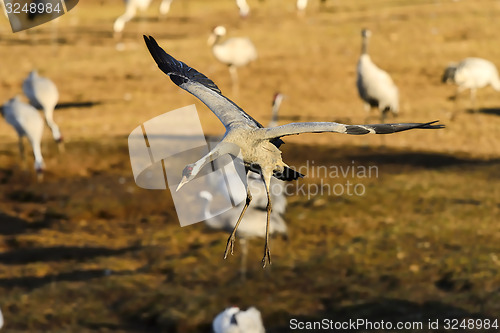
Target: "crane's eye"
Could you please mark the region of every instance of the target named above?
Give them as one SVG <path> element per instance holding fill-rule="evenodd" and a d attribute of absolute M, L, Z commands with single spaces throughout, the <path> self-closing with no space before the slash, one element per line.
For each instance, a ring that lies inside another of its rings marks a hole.
<path fill-rule="evenodd" d="M 186 166 L 183 171 L 183 176 L 189 177 L 192 173 L 193 169 L 193 166 Z"/>

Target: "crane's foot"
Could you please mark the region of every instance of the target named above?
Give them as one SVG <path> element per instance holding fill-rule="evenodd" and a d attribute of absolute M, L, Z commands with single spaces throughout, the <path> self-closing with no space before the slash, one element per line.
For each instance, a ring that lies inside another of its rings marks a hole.
<path fill-rule="evenodd" d="M 265 269 L 267 261 L 271 266 L 271 259 L 270 250 L 267 244 L 268 243 L 266 243 L 264 251 L 264 256 L 262 260 L 263 267 Z"/>
<path fill-rule="evenodd" d="M 230 250 L 231 255 L 233 255 L 235 239 L 235 236 L 233 235 L 231 235 L 228 239 L 226 247 L 224 254 L 224 259 L 226 259 L 229 252 Z"/>

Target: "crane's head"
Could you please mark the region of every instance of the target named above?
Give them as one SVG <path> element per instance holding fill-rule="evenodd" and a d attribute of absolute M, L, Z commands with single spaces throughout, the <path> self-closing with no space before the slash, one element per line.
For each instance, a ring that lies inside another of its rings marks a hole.
<path fill-rule="evenodd" d="M 455 81 L 455 76 L 457 69 L 457 64 L 455 63 L 450 63 L 446 68 L 442 76 L 442 83 L 454 83 Z"/>
<path fill-rule="evenodd" d="M 363 28 L 361 32 L 361 36 L 364 38 L 368 38 L 371 37 L 371 33 L 372 34 L 370 30 L 365 28 Z"/>
<path fill-rule="evenodd" d="M 226 28 L 223 26 L 216 26 L 213 30 L 207 41 L 207 44 L 210 46 L 216 45 L 215 44 L 219 38 L 224 36 L 225 34 L 226 36 Z"/>
<path fill-rule="evenodd" d="M 194 179 L 197 174 L 197 172 L 193 172 L 193 171 L 195 168 L 195 163 L 187 165 L 183 170 L 181 180 L 176 190 L 177 191 L 183 186 L 187 183 L 193 179 Z"/>
<path fill-rule="evenodd" d="M 227 32 L 225 27 L 223 26 L 216 26 L 213 30 L 213 34 L 215 34 L 217 36 L 225 36 Z"/>

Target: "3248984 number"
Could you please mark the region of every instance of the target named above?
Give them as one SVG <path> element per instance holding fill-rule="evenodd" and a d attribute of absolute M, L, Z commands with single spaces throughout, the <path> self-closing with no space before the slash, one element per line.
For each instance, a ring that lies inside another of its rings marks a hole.
<path fill-rule="evenodd" d="M 31 3 L 29 4 L 25 3 L 22 7 L 20 3 L 5 3 L 7 14 L 15 13 L 14 14 L 28 13 L 35 14 L 35 13 L 42 14 L 48 13 L 49 14 L 54 12 L 57 13 L 61 13 L 63 10 L 58 2 L 55 6 L 51 3 Z"/>
<path fill-rule="evenodd" d="M 467 330 L 480 329 L 493 329 L 497 330 L 499 327 L 498 323 L 498 319 L 490 320 L 492 319 L 475 319 L 469 318 L 471 319 L 465 319 L 461 320 L 455 319 L 444 319 L 444 329 L 448 330 L 469 329 Z"/>

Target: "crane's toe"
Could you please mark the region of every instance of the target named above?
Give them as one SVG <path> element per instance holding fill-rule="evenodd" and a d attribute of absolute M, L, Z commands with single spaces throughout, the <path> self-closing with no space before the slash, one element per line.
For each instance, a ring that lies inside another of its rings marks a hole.
<path fill-rule="evenodd" d="M 228 239 L 226 247 L 224 254 L 224 259 L 226 259 L 229 252 L 229 250 L 232 256 L 234 251 L 234 247 L 235 237 L 233 233 Z"/>
<path fill-rule="evenodd" d="M 265 268 L 267 263 L 269 263 L 270 266 L 271 264 L 271 259 L 270 250 L 267 244 L 268 243 L 266 243 L 264 251 L 264 256 L 262 260 L 263 268 Z"/>

